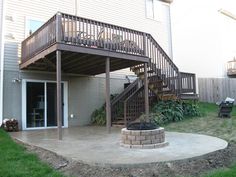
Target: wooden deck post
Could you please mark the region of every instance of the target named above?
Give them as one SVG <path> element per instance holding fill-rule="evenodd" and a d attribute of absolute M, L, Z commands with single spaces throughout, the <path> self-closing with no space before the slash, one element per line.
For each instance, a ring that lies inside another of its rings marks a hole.
<path fill-rule="evenodd" d="M 149 115 L 149 99 L 148 86 L 148 82 L 147 67 L 147 63 L 145 63 L 144 66 L 144 90 L 145 104 L 145 113 L 148 118 Z"/>
<path fill-rule="evenodd" d="M 105 88 L 106 95 L 105 93 L 106 97 L 106 125 L 108 133 L 112 132 L 111 131 L 111 112 L 110 97 L 110 59 L 108 56 L 106 59 L 106 90 Z"/>
<path fill-rule="evenodd" d="M 61 122 L 62 118 L 62 105 L 61 88 L 61 51 L 57 50 L 56 53 L 56 69 L 57 85 L 57 119 L 58 135 L 58 139 L 61 140 L 62 140 L 62 120 Z"/>

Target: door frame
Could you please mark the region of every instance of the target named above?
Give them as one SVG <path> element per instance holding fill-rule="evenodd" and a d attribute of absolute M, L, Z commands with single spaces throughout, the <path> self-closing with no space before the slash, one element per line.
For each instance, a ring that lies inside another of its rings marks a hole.
<path fill-rule="evenodd" d="M 26 124 L 27 118 L 27 97 L 27 82 L 44 83 L 44 92 L 47 97 L 47 91 L 45 82 L 46 83 L 56 83 L 56 81 L 49 80 L 45 80 L 27 79 L 22 79 L 22 130 L 31 130 L 46 129 L 57 128 L 57 126 L 47 127 L 47 120 L 46 118 L 47 114 L 43 116 L 45 116 L 45 122 L 44 127 L 35 127 L 27 128 L 27 122 Z M 63 82 L 64 88 L 64 95 L 63 100 L 64 106 L 64 116 L 63 114 L 64 120 L 64 124 L 63 128 L 67 128 L 68 126 L 68 82 L 66 81 L 61 81 L 62 84 Z M 45 106 L 45 110 L 47 110 L 47 99 L 45 96 L 45 103 L 44 101 Z"/>

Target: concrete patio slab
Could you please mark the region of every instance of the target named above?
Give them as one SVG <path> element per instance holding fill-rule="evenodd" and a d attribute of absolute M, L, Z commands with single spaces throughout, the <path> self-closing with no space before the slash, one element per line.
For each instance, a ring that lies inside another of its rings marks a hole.
<path fill-rule="evenodd" d="M 57 140 L 57 130 L 55 129 L 24 131 L 11 133 L 11 136 L 25 143 L 43 148 L 54 152 L 64 157 L 92 165 L 96 165 L 103 166 L 107 165 L 112 166 L 125 166 L 143 164 L 167 161 L 179 160 L 199 156 L 222 149 L 226 148 L 228 144 L 227 142 L 221 139 L 214 137 L 204 135 L 172 132 L 166 132 L 166 139 L 169 143 L 169 146 L 157 149 L 129 149 L 120 146 L 120 128 L 112 128 L 112 132 L 108 134 L 105 127 L 86 126 L 88 127 L 78 127 L 63 129 L 63 140 L 61 141 Z"/>

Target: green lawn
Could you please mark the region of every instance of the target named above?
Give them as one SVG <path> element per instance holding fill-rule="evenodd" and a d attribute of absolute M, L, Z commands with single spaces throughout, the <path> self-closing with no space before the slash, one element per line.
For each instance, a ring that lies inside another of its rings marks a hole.
<path fill-rule="evenodd" d="M 206 177 L 236 177 L 236 165 L 232 166 L 232 168 L 228 169 L 217 170 L 213 172 L 211 172 L 207 175 L 203 176 Z"/>
<path fill-rule="evenodd" d="M 64 176 L 57 172 L 51 168 L 46 164 L 40 161 L 36 155 L 27 152 L 24 147 L 20 145 L 15 143 L 9 136 L 8 134 L 1 129 L 0 130 L 0 177 L 62 177 Z"/>
<path fill-rule="evenodd" d="M 233 108 L 233 111 L 230 119 L 228 118 L 221 118 L 217 117 L 218 111 L 218 106 L 214 104 L 204 103 L 199 103 L 200 109 L 203 115 L 202 117 L 192 118 L 187 119 L 181 122 L 177 122 L 171 123 L 165 126 L 166 131 L 188 132 L 186 133 L 197 133 L 209 135 L 218 137 L 227 140 L 227 141 L 232 143 L 236 143 L 236 107 Z M 203 177 L 236 177 L 236 161 L 234 165 L 230 168 L 225 169 L 221 169 L 211 172 L 207 175 L 203 175 Z"/>
<path fill-rule="evenodd" d="M 190 118 L 185 120 L 181 122 L 177 122 L 171 123 L 165 126 L 166 131 L 176 131 L 180 132 L 197 133 L 204 134 L 218 137 L 226 140 L 231 142 L 232 141 L 236 143 L 236 107 L 234 107 L 230 120 L 229 118 L 221 118 L 217 117 L 218 111 L 218 106 L 214 104 L 203 103 L 199 103 L 200 109 L 203 114 L 203 116 L 199 118 Z"/>

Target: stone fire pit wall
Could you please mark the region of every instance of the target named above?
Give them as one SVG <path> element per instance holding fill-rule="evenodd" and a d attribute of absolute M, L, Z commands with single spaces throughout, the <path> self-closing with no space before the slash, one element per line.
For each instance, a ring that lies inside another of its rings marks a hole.
<path fill-rule="evenodd" d="M 165 141 L 165 135 L 164 128 L 160 127 L 160 128 L 152 130 L 127 130 L 127 128 L 123 128 L 121 131 L 122 137 L 121 142 L 121 146 L 131 148 L 137 148 L 148 149 L 164 147 L 165 146 L 169 144 L 166 142 Z"/>

